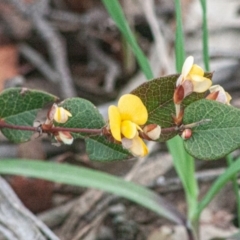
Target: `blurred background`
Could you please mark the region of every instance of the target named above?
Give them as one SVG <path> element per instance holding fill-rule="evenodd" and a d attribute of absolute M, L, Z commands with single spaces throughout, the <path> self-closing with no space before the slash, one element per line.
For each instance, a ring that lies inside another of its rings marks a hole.
<path fill-rule="evenodd" d="M 61 100 L 71 97 L 83 97 L 94 103 L 106 118 L 107 107 L 122 94 L 129 92 L 147 80 L 141 71 L 129 46 L 110 17 L 100 0 L 0 0 L 0 91 L 10 87 L 24 87 L 43 90 L 58 96 Z M 8 176 L 7 179 L 23 203 L 58 235 L 60 239 L 73 240 L 82 239 L 86 240 L 103 239 L 129 240 L 142 239 L 152 240 L 161 239 L 186 239 L 184 230 L 173 225 L 151 212 L 123 199 L 92 189 L 85 189 L 16 176 Z M 181 185 L 177 177 L 165 144 L 150 144 L 151 153 L 135 171 L 131 170 L 137 160 L 104 163 L 91 162 L 85 152 L 84 141 L 76 140 L 73 145 L 57 147 L 52 145 L 49 138 L 35 136 L 31 142 L 17 145 L 10 143 L 1 135 L 0 158 L 19 158 L 40 159 L 47 161 L 66 162 L 77 165 L 108 172 L 122 177 L 126 176 L 135 182 L 150 187 L 176 205 L 181 212 L 186 212 L 186 205 Z M 148 58 L 155 78 L 176 72 L 174 47 L 175 37 L 175 8 L 173 0 L 121 0 L 120 2 L 129 24 L 141 48 Z M 213 80 L 214 84 L 220 84 L 233 96 L 232 105 L 240 107 L 240 43 L 240 0 L 207 0 L 209 37 L 210 68 L 214 73 Z M 227 236 L 236 231 L 235 199 L 231 189 L 228 185 L 204 212 L 202 218 L 202 239 L 210 239 L 217 236 Z M 182 0 L 182 13 L 187 55 L 193 55 L 196 63 L 203 67 L 202 50 L 202 12 L 199 0 Z M 226 162 L 221 160 L 216 162 L 196 161 L 196 167 L 202 195 L 214 179 L 222 173 Z M 41 113 L 35 121 L 45 121 Z M 233 156 L 239 156 L 238 149 Z M 20 221 L 18 228 L 23 227 Z"/>

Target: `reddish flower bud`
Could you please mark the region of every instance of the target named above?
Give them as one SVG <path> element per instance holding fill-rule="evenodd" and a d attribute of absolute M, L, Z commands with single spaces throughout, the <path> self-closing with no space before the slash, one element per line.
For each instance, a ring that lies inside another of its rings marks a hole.
<path fill-rule="evenodd" d="M 184 96 L 184 89 L 182 85 L 180 85 L 175 89 L 174 93 L 173 100 L 175 104 L 181 104 L 182 100 L 183 102 Z"/>
<path fill-rule="evenodd" d="M 185 140 L 190 139 L 192 135 L 192 130 L 190 129 L 186 129 L 182 132 L 181 137 L 184 141 Z"/>

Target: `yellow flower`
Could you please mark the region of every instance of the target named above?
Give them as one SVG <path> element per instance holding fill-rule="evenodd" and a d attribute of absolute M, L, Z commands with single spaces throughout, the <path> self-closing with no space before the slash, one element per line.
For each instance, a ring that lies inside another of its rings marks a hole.
<path fill-rule="evenodd" d="M 220 102 L 224 104 L 230 105 L 230 102 L 232 98 L 229 93 L 224 90 L 220 85 L 215 85 L 211 87 L 210 86 L 209 92 L 210 90 L 210 94 L 205 98 L 207 99 L 214 100 Z"/>
<path fill-rule="evenodd" d="M 53 119 L 57 122 L 60 123 L 64 123 L 69 119 L 67 118 L 72 117 L 72 114 L 68 111 L 62 107 L 58 107 L 55 103 L 54 106 L 55 104 L 54 109 Z"/>
<path fill-rule="evenodd" d="M 180 76 L 177 81 L 176 86 L 183 85 L 185 81 L 190 81 L 192 85 L 192 92 L 196 92 L 199 93 L 207 91 L 212 84 L 212 81 L 208 78 L 204 77 L 204 73 L 203 69 L 199 66 L 195 64 L 193 64 L 194 62 L 194 58 L 191 56 L 189 56 L 185 61 L 182 68 L 182 72 Z M 188 86 L 189 88 L 191 87 L 189 86 Z"/>
<path fill-rule="evenodd" d="M 212 81 L 208 78 L 204 77 L 204 73 L 203 69 L 199 66 L 195 64 L 193 64 L 194 60 L 193 56 L 189 56 L 185 61 L 182 68 L 182 72 L 178 79 L 177 78 L 176 87 L 177 87 L 174 94 L 174 103 L 179 104 L 185 97 L 189 95 L 193 92 L 201 93 L 207 91 L 210 87 L 212 85 Z"/>
<path fill-rule="evenodd" d="M 140 126 L 146 124 L 148 117 L 148 113 L 146 108 L 142 102 L 140 98 L 135 95 L 131 94 L 126 94 L 121 97 L 118 102 L 118 106 L 111 105 L 108 110 L 109 120 L 109 125 L 113 138 L 118 141 L 122 142 L 123 146 L 131 152 L 135 156 L 145 156 L 148 152 L 147 147 L 143 141 L 139 136 L 138 131 L 142 131 Z"/>

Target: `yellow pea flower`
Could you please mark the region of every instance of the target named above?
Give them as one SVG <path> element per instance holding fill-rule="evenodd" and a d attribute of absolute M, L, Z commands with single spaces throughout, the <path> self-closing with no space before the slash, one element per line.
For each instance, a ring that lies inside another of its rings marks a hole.
<path fill-rule="evenodd" d="M 69 119 L 67 118 L 72 117 L 72 114 L 68 111 L 62 107 L 58 107 L 55 103 L 56 107 L 55 105 L 54 108 L 55 111 L 53 115 L 53 119 L 57 122 L 60 123 L 64 123 Z"/>
<path fill-rule="evenodd" d="M 122 142 L 123 146 L 131 152 L 135 156 L 145 156 L 148 152 L 147 147 L 143 141 L 139 136 L 138 131 L 142 131 L 140 126 L 146 124 L 148 117 L 148 113 L 146 108 L 142 102 L 140 98 L 135 95 L 131 94 L 126 94 L 121 97 L 118 102 L 118 106 L 111 105 L 108 110 L 109 120 L 109 125 L 113 138 L 118 141 Z"/>
<path fill-rule="evenodd" d="M 182 68 L 182 71 L 176 83 L 176 88 L 174 92 L 173 99 L 175 106 L 176 114 L 174 117 L 174 121 L 177 125 L 181 124 L 182 120 L 183 113 L 181 108 L 181 104 L 185 97 L 189 96 L 190 94 L 194 92 L 199 93 L 205 92 L 206 91 L 211 87 L 212 83 L 211 79 L 204 77 L 204 72 L 202 68 L 194 63 L 194 58 L 190 55 L 185 61 Z"/>
<path fill-rule="evenodd" d="M 208 78 L 204 77 L 204 72 L 202 68 L 194 63 L 194 58 L 190 55 L 185 61 L 183 65 L 181 74 L 178 79 L 176 83 L 176 87 L 182 86 L 183 88 L 183 95 L 181 100 L 182 100 L 187 96 L 193 92 L 201 93 L 207 91 L 210 87 L 212 85 L 212 81 Z M 177 97 L 178 96 L 174 97 L 177 98 Z M 178 98 L 179 100 L 179 95 Z"/>
<path fill-rule="evenodd" d="M 210 92 L 210 94 L 205 98 L 207 99 L 214 100 L 220 102 L 224 104 L 230 105 L 230 102 L 232 98 L 229 93 L 224 90 L 220 85 L 215 85 L 211 86 L 209 90 Z"/>

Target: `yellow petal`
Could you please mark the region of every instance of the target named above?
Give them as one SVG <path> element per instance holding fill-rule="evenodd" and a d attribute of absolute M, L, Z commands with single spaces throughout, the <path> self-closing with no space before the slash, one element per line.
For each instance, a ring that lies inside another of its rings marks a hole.
<path fill-rule="evenodd" d="M 192 75 L 192 80 L 191 80 L 193 84 L 193 92 L 201 93 L 207 91 L 210 87 L 212 85 L 212 81 L 210 79 L 196 75 Z"/>
<path fill-rule="evenodd" d="M 65 123 L 68 119 L 68 118 L 72 116 L 71 113 L 62 107 L 57 107 L 55 112 L 54 115 L 54 120 L 59 123 Z"/>
<path fill-rule="evenodd" d="M 188 75 L 192 76 L 190 75 L 195 75 L 204 76 L 204 72 L 202 68 L 199 66 L 195 64 L 194 64 L 188 74 Z"/>
<path fill-rule="evenodd" d="M 135 95 L 131 94 L 126 94 L 121 97 L 118 102 L 118 108 L 121 115 L 122 120 L 129 120 L 138 125 L 142 125 L 145 124 L 148 118 L 148 113 L 146 108 L 143 103 L 141 99 Z"/>
<path fill-rule="evenodd" d="M 109 124 L 112 135 L 117 141 L 121 141 L 121 117 L 119 111 L 117 107 L 113 105 L 112 105 L 108 108 Z"/>
<path fill-rule="evenodd" d="M 131 139 L 135 137 L 137 133 L 137 125 L 132 122 L 128 120 L 124 120 L 126 121 L 122 121 L 121 126 L 121 132 L 126 138 Z"/>
<path fill-rule="evenodd" d="M 194 58 L 191 56 L 189 56 L 185 61 L 182 68 L 182 72 L 183 78 L 186 78 L 193 66 Z"/>
<path fill-rule="evenodd" d="M 123 147 L 127 149 L 131 152 L 133 156 L 140 157 L 142 157 L 148 154 L 148 149 L 146 145 L 142 139 L 137 135 L 132 139 L 123 138 L 122 141 Z"/>
<path fill-rule="evenodd" d="M 227 104 L 230 105 L 230 102 L 232 98 L 231 96 L 228 92 L 224 92 L 226 93 L 227 100 Z"/>

